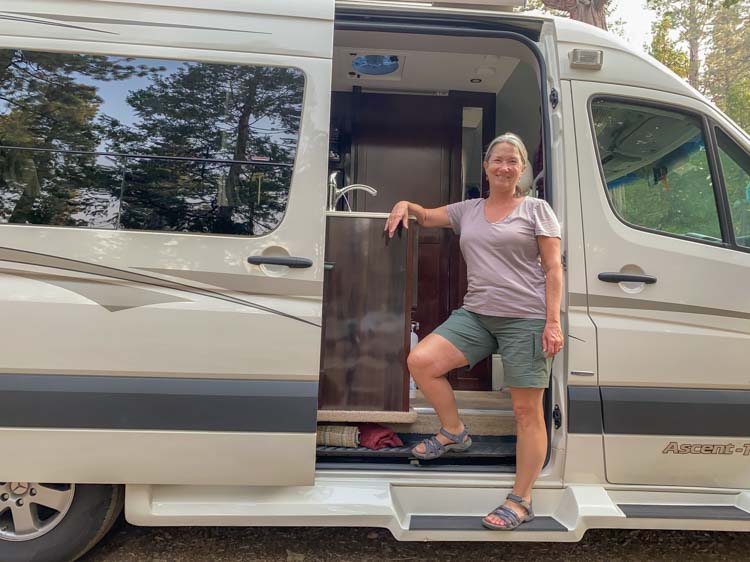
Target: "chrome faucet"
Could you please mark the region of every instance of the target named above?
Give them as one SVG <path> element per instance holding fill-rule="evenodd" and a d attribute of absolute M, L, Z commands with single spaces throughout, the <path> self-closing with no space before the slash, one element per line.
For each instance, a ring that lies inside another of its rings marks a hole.
<path fill-rule="evenodd" d="M 337 188 L 337 178 L 338 172 L 333 172 L 329 177 L 329 182 L 328 186 L 329 190 L 328 205 L 328 211 L 335 211 L 338 200 L 347 193 L 351 191 L 360 190 L 364 191 L 375 197 L 378 193 L 375 188 L 364 184 L 351 184 L 342 188 Z"/>

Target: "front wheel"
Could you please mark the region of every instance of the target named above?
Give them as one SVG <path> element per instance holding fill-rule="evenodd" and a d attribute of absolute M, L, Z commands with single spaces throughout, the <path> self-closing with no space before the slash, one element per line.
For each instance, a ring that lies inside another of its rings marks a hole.
<path fill-rule="evenodd" d="M 48 562 L 72 562 L 81 556 L 97 543 L 108 531 L 122 510 L 124 491 L 123 486 L 109 485 L 85 485 L 20 482 L 0 482 L 0 560 L 7 562 L 43 561 Z"/>

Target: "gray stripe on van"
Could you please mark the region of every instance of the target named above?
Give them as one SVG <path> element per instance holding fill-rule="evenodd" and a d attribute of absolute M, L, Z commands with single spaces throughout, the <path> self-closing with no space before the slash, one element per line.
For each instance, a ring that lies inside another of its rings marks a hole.
<path fill-rule="evenodd" d="M 632 387 L 601 387 L 604 434 L 732 437 L 750 437 L 750 390 L 697 389 Z"/>
<path fill-rule="evenodd" d="M 568 386 L 568 429 L 569 433 L 581 434 L 602 434 L 602 410 L 601 397 L 599 387 L 595 386 Z"/>
<path fill-rule="evenodd" d="M 133 430 L 157 430 L 314 433 L 316 429 L 318 383 L 309 381 L 242 380 L 94 376 L 0 374 L 0 427 Z"/>
<path fill-rule="evenodd" d="M 118 35 L 117 33 L 91 28 L 67 24 L 64 24 L 26 17 L 22 17 L 16 16 L 11 13 L 0 13 L 0 20 L 17 21 L 23 23 L 30 23 L 65 28 L 82 30 L 113 35 Z"/>
<path fill-rule="evenodd" d="M 660 311 L 707 315 L 745 319 L 750 319 L 750 312 L 697 306 L 674 303 L 624 297 L 616 297 L 597 295 L 588 295 L 588 304 L 590 308 L 604 308 Z M 568 297 L 569 302 L 575 306 L 585 306 L 586 295 L 572 292 Z"/>
<path fill-rule="evenodd" d="M 696 436 L 727 437 L 750 437 L 750 390 L 697 389 L 633 387 L 568 386 L 568 432 L 575 434 L 601 434 Z"/>

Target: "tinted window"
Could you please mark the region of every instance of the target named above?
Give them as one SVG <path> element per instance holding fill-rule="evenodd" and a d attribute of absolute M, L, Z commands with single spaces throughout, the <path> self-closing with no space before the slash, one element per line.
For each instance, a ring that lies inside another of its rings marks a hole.
<path fill-rule="evenodd" d="M 592 102 L 592 114 L 599 155 L 605 178 L 606 193 L 615 212 L 627 223 L 656 231 L 710 241 L 721 242 L 720 223 L 704 139 L 701 121 L 698 117 L 660 108 L 611 100 L 597 99 Z"/>
<path fill-rule="evenodd" d="M 297 148 L 304 84 L 302 71 L 288 68 L 217 64 L 0 49 L 0 221 L 5 222 L 93 227 L 243 234 L 262 234 L 275 228 L 284 216 Z"/>
<path fill-rule="evenodd" d="M 736 242 L 742 246 L 750 248 L 750 155 L 741 148 L 725 134 L 720 130 L 716 130 L 721 165 L 728 198 Z"/>

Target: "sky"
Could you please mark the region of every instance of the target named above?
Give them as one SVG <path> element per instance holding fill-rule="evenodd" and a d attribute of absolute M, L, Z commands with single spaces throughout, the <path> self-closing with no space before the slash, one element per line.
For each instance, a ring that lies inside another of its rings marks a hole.
<path fill-rule="evenodd" d="M 624 31 L 626 41 L 633 47 L 643 51 L 643 43 L 650 43 L 651 33 L 651 25 L 655 18 L 654 13 L 646 8 L 644 0 L 612 0 L 615 6 L 614 11 L 610 17 L 611 22 L 620 19 L 624 21 Z"/>

